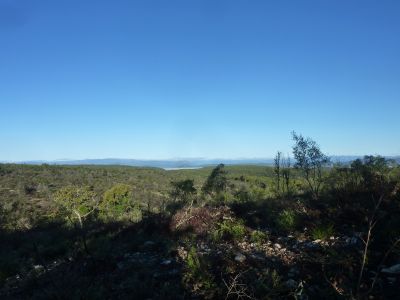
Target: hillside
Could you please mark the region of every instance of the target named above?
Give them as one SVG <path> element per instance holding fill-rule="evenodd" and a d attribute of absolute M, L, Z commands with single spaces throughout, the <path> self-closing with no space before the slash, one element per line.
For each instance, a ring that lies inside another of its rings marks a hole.
<path fill-rule="evenodd" d="M 400 234 L 399 167 L 387 168 L 377 159 L 361 161 L 361 165 L 323 169 L 323 185 L 317 199 L 313 197 L 300 169 L 282 167 L 278 184 L 276 167 L 258 166 L 220 166 L 191 170 L 166 171 L 162 169 L 113 166 L 0 165 L 1 242 L 0 253 L 0 295 L 2 299 L 133 299 L 175 299 L 326 299 L 375 297 L 388 299 L 395 298 L 399 292 Z M 288 185 L 285 180 L 287 170 L 290 174 Z M 378 221 L 372 230 L 368 223 Z M 363 261 L 363 253 L 367 253 L 367 260 Z"/>

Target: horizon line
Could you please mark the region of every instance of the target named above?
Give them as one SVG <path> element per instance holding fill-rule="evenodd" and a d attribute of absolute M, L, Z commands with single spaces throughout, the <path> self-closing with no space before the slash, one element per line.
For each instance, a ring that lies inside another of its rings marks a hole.
<path fill-rule="evenodd" d="M 230 161 L 241 160 L 273 160 L 275 157 L 245 157 L 227 158 L 217 157 L 213 158 L 201 157 L 188 157 L 166 158 L 128 158 L 108 157 L 103 158 L 94 158 L 72 159 L 65 159 L 67 158 L 59 159 L 35 159 L 13 160 L 0 160 L 0 163 L 17 163 L 44 162 L 44 163 L 49 162 L 49 163 L 56 162 L 69 162 L 80 161 L 103 160 L 121 160 L 144 161 L 172 161 L 195 160 L 205 160 L 203 161 L 212 160 L 226 160 Z M 400 154 L 389 155 L 371 154 L 353 154 L 349 155 L 343 154 L 337 154 L 333 155 L 327 155 L 331 158 L 340 157 L 363 157 L 369 155 L 380 156 L 387 158 L 395 158 L 400 157 Z M 293 155 L 288 158 L 294 159 Z"/>

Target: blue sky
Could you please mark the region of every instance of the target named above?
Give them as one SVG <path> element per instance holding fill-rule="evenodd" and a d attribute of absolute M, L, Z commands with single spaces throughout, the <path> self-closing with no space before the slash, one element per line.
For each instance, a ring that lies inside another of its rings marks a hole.
<path fill-rule="evenodd" d="M 204 157 L 209 158 L 272 157 L 276 151 L 290 152 L 292 130 L 314 138 L 328 155 L 378 154 L 389 155 L 400 154 L 400 1 L 339 0 L 335 1 L 203 1 L 199 0 L 165 1 L 146 0 L 136 1 L 10 1 L 0 0 L 0 160 L 14 161 L 35 159 L 134 158 Z"/>

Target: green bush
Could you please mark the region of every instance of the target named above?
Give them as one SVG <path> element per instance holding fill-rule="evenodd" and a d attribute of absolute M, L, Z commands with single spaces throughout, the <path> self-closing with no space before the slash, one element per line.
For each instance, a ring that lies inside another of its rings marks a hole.
<path fill-rule="evenodd" d="M 58 207 L 59 215 L 71 221 L 75 221 L 81 223 L 81 226 L 83 221 L 87 216 L 93 212 L 97 204 L 94 192 L 88 187 L 67 186 L 63 188 L 56 192 L 54 199 Z"/>
<path fill-rule="evenodd" d="M 252 198 L 251 195 L 250 191 L 243 186 L 240 190 L 235 193 L 235 198 L 240 202 L 244 202 L 251 201 Z"/>
<path fill-rule="evenodd" d="M 333 235 L 334 235 L 334 228 L 332 224 L 329 225 L 319 226 L 318 226 L 313 229 L 311 233 L 312 238 L 315 240 L 319 239 L 320 240 L 326 240 Z"/>
<path fill-rule="evenodd" d="M 184 277 L 184 281 L 193 281 L 200 287 L 205 290 L 210 290 L 216 287 L 212 275 L 208 272 L 209 268 L 206 262 L 205 262 L 198 256 L 196 248 L 192 246 L 190 250 L 186 259 L 186 271 Z"/>
<path fill-rule="evenodd" d="M 212 235 L 212 239 L 215 241 L 226 240 L 232 240 L 234 241 L 243 239 L 245 235 L 246 231 L 246 229 L 241 220 L 224 220 L 223 222 L 219 223 L 217 228 L 213 231 Z"/>
<path fill-rule="evenodd" d="M 291 231 L 295 230 L 299 223 L 299 218 L 297 214 L 294 210 L 288 209 L 284 209 L 278 216 L 276 222 L 278 226 L 281 230 L 287 231 Z"/>
<path fill-rule="evenodd" d="M 133 200 L 133 193 L 131 187 L 125 184 L 117 184 L 105 192 L 102 200 L 99 206 L 99 210 L 101 215 L 107 219 L 120 220 L 129 220 L 133 222 L 140 221 L 142 216 L 139 203 Z"/>
<path fill-rule="evenodd" d="M 257 244 L 261 244 L 267 241 L 268 239 L 268 234 L 262 231 L 256 230 L 252 232 L 250 237 L 251 241 L 252 242 Z"/>

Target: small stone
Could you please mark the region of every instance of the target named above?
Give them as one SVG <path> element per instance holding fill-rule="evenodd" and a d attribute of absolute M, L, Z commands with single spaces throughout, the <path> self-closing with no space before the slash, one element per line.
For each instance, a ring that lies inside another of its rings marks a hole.
<path fill-rule="evenodd" d="M 315 248 L 319 248 L 320 247 L 318 243 L 310 242 L 308 242 L 304 244 L 304 246 L 311 249 Z"/>
<path fill-rule="evenodd" d="M 358 242 L 358 238 L 356 237 L 347 237 L 345 241 L 347 245 L 356 245 Z"/>
<path fill-rule="evenodd" d="M 297 287 L 297 282 L 295 280 L 291 279 L 290 279 L 286 281 L 285 284 L 289 289 L 296 289 Z"/>
<path fill-rule="evenodd" d="M 252 258 L 258 260 L 263 261 L 266 259 L 262 256 L 257 254 L 252 254 L 251 256 Z"/>
<path fill-rule="evenodd" d="M 246 260 L 246 256 L 240 253 L 237 253 L 235 257 L 235 261 L 242 263 Z"/>
<path fill-rule="evenodd" d="M 179 247 L 178 250 L 178 256 L 183 259 L 186 259 L 188 255 L 188 253 L 183 247 Z"/>
<path fill-rule="evenodd" d="M 155 245 L 155 242 L 151 241 L 146 241 L 143 245 L 146 247 L 151 247 Z"/>
<path fill-rule="evenodd" d="M 385 273 L 396 274 L 400 274 L 400 264 L 398 264 L 391 266 L 392 267 L 382 269 L 381 272 Z"/>
<path fill-rule="evenodd" d="M 177 269 L 173 269 L 169 271 L 168 274 L 168 275 L 173 276 L 179 274 L 179 270 Z"/>
<path fill-rule="evenodd" d="M 274 248 L 279 250 L 280 249 L 283 247 L 278 243 L 275 243 L 274 246 Z"/>
<path fill-rule="evenodd" d="M 166 259 L 162 261 L 161 264 L 162 265 L 168 265 L 172 263 L 172 260 L 168 259 Z"/>

